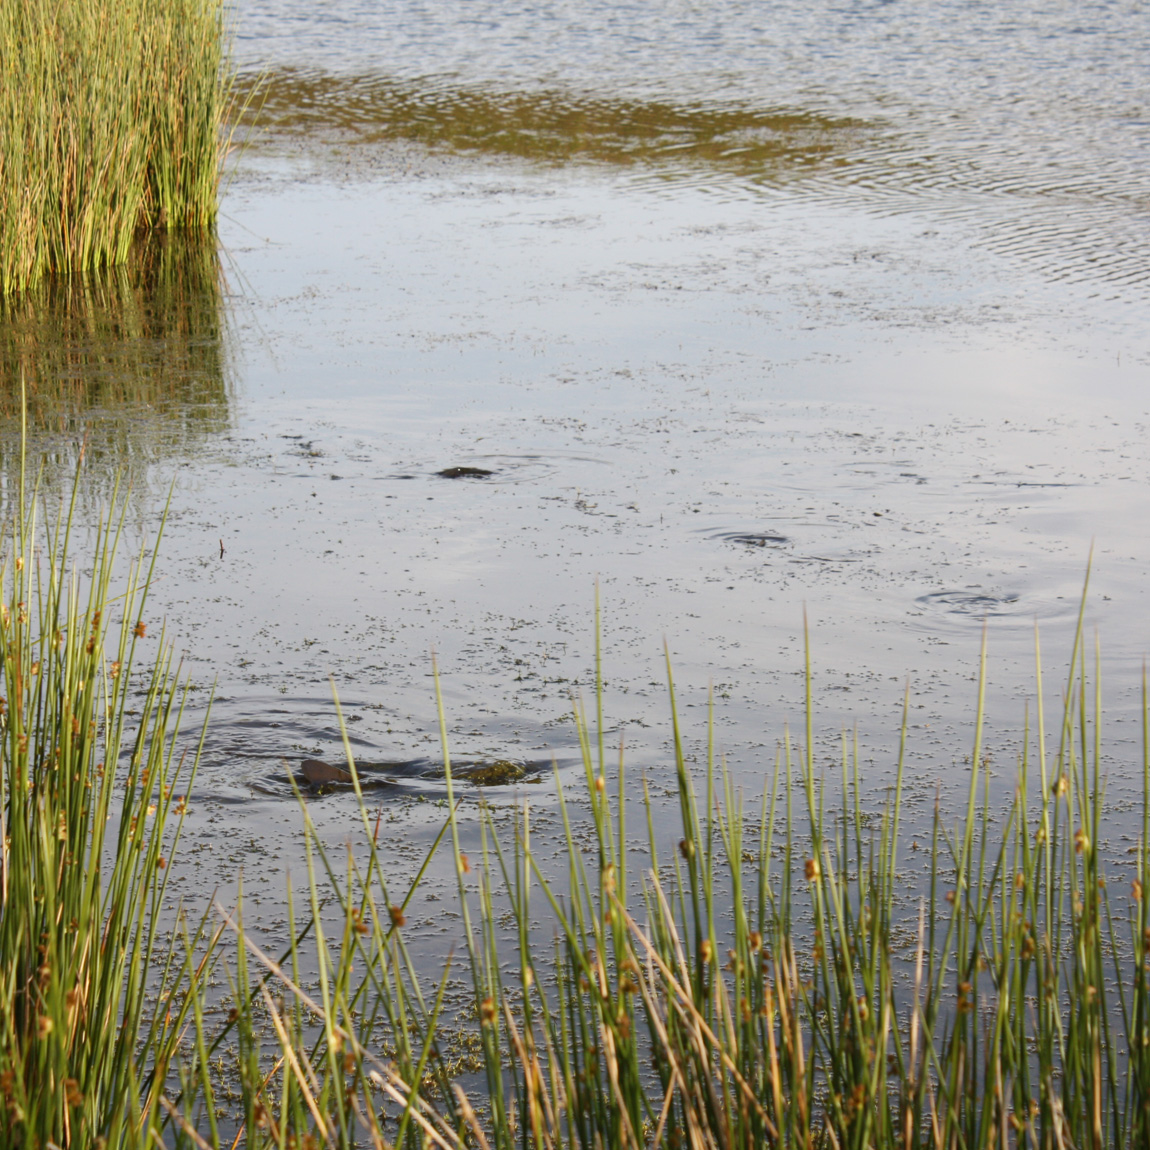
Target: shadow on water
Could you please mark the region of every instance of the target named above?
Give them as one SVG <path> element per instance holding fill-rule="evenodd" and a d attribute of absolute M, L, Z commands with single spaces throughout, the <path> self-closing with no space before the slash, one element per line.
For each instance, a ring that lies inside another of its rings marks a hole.
<path fill-rule="evenodd" d="M 790 178 L 824 165 L 844 162 L 869 130 L 862 120 L 835 118 L 804 110 L 682 104 L 658 101 L 595 97 L 556 91 L 505 91 L 368 75 L 344 76 L 291 68 L 240 77 L 240 107 L 246 107 L 246 123 L 277 134 L 336 133 L 363 143 L 406 141 L 554 163 L 580 159 L 609 164 L 670 163 L 678 167 L 694 162 L 743 174 Z"/>
<path fill-rule="evenodd" d="M 141 468 L 189 450 L 228 426 L 232 387 L 231 354 L 222 270 L 215 238 L 199 239 L 171 233 L 141 242 L 128 263 L 88 277 L 54 279 L 0 305 L 0 470 L 5 477 L 18 459 L 22 379 L 28 403 L 28 427 L 36 451 L 44 457 L 47 483 L 68 477 L 82 448 L 92 476 L 109 477 L 121 470 L 130 480 Z"/>

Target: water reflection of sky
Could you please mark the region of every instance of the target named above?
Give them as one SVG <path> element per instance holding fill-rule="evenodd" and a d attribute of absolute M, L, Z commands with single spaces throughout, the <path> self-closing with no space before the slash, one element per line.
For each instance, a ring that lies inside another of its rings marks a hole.
<path fill-rule="evenodd" d="M 856 720 L 886 753 L 907 673 L 919 691 L 912 755 L 930 783 L 964 751 L 980 618 L 991 617 L 996 717 L 1014 724 L 1030 679 L 1033 620 L 1043 622 L 1052 656 L 1063 652 L 1091 539 L 1098 539 L 1098 585 L 1090 616 L 1106 629 L 1109 664 L 1128 672 L 1143 652 L 1143 635 L 1106 622 L 1139 613 L 1146 548 L 1128 529 L 1145 502 L 1147 474 L 1138 448 L 1145 351 L 1129 317 L 966 242 L 955 226 L 779 198 L 769 206 L 683 188 L 673 197 L 636 188 L 624 175 L 409 158 L 382 178 L 279 183 L 277 162 L 258 159 L 228 205 L 231 257 L 243 270 L 249 319 L 243 424 L 202 477 L 174 535 L 188 648 L 229 680 L 228 695 L 247 717 L 227 769 L 264 769 L 283 742 L 281 727 L 252 728 L 253 706 L 323 709 L 329 670 L 351 703 L 364 756 L 404 760 L 434 747 L 428 651 L 437 648 L 460 754 L 570 754 L 569 692 L 588 683 L 593 581 L 603 586 L 613 721 L 625 721 L 635 762 L 656 767 L 665 753 L 661 637 L 671 639 L 683 689 L 697 707 L 709 680 L 721 686 L 722 745 L 746 780 L 758 779 L 786 719 L 798 715 L 799 628 L 805 603 L 814 625 L 826 739 Z M 295 754 L 332 753 L 331 721 L 290 740 Z M 440 478 L 446 467 L 478 467 L 491 477 Z M 211 557 L 222 535 L 228 560 Z"/>

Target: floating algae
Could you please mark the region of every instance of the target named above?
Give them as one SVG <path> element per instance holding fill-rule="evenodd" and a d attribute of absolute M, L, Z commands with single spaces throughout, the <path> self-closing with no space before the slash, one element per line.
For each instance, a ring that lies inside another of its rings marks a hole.
<path fill-rule="evenodd" d="M 457 770 L 456 775 L 469 781 L 478 786 L 496 786 L 505 785 L 522 780 L 526 773 L 526 768 L 509 760 L 498 760 L 491 763 Z"/>

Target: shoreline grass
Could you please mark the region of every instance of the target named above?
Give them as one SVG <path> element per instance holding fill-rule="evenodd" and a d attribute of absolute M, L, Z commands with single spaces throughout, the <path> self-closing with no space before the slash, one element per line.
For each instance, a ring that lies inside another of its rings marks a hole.
<path fill-rule="evenodd" d="M 361 841 L 341 868 L 329 858 L 301 795 L 309 879 L 306 902 L 315 926 L 330 899 L 328 934 L 317 927 L 315 954 L 292 950 L 290 970 L 268 959 L 228 911 L 245 963 L 255 961 L 277 990 L 244 1016 L 250 1058 L 261 1026 L 274 1035 L 271 1055 L 245 1072 L 251 1115 L 239 1130 L 247 1145 L 468 1146 L 505 1150 L 770 1146 L 805 1150 L 1140 1147 L 1150 1144 L 1150 923 L 1143 894 L 1149 882 L 1150 760 L 1144 739 L 1141 829 L 1128 893 L 1109 887 L 1123 861 L 1098 852 L 1105 798 L 1097 658 L 1085 650 L 1080 616 L 1060 713 L 1047 734 L 1041 659 L 1036 650 L 1037 714 L 1022 725 L 1015 793 L 1004 811 L 991 808 L 991 769 L 982 750 L 984 646 L 965 810 L 933 813 L 926 877 L 917 891 L 905 866 L 901 808 L 905 713 L 897 782 L 880 812 L 865 812 L 857 746 L 844 736 L 840 778 L 827 780 L 815 766 L 810 658 L 805 744 L 785 739 L 759 810 L 753 813 L 713 753 L 699 778 L 689 771 L 668 667 L 681 839 L 668 851 L 641 780 L 648 845 L 645 867 L 637 866 L 625 818 L 636 796 L 621 754 L 612 778 L 603 739 L 601 675 L 591 717 L 577 709 L 584 773 L 576 805 L 557 779 L 564 832 L 537 851 L 528 804 L 522 802 L 511 829 L 481 805 L 478 853 L 464 850 L 444 721 L 441 726 L 451 814 L 447 822 L 462 925 L 461 975 L 471 982 L 472 1068 L 484 1083 L 465 1094 L 446 1044 L 445 989 L 452 969 L 427 976 L 404 943 L 407 894 L 389 892 L 384 858 L 360 791 Z M 315 971 L 318 993 L 299 985 L 304 965 Z"/>
<path fill-rule="evenodd" d="M 0 1126 L 0 1147 L 145 1146 L 166 1116 L 159 1101 L 195 996 L 202 994 L 203 971 L 195 968 L 192 950 L 162 944 L 163 907 L 198 753 L 176 755 L 183 699 L 171 649 L 162 636 L 149 642 L 159 649 L 149 661 L 143 654 L 147 626 L 144 614 L 152 568 L 142 553 L 127 571 L 121 593 L 112 593 L 127 504 L 117 500 L 97 527 L 88 577 L 72 570 L 69 552 L 76 503 L 65 505 L 56 522 L 40 525 L 32 497 L 12 521 L 0 567 L 0 674 L 0 810 L 4 821 L 0 876 L 0 1092 L 7 1118 Z"/>
<path fill-rule="evenodd" d="M 301 793 L 306 884 L 284 907 L 292 945 L 272 957 L 245 926 L 243 898 L 194 924 L 164 904 L 197 753 L 176 754 L 182 697 L 167 647 L 136 670 L 150 566 L 129 571 L 123 597 L 111 594 L 123 507 L 102 522 L 89 577 L 69 576 L 70 509 L 47 532 L 30 511 L 15 517 L 3 562 L 0 916 L 0 1092 L 7 1109 L 0 1147 L 423 1147 L 523 1150 L 773 1147 L 803 1150 L 963 1150 L 1140 1147 L 1150 1145 L 1150 852 L 1150 734 L 1143 737 L 1141 825 L 1133 859 L 1106 859 L 1100 850 L 1105 804 L 1101 686 L 1079 622 L 1059 711 L 1048 725 L 1041 658 L 1036 658 L 1036 713 L 1021 726 L 1015 791 L 1005 809 L 994 810 L 983 747 L 984 649 L 964 810 L 935 809 L 921 881 L 906 866 L 901 773 L 879 809 L 864 799 L 857 745 L 845 735 L 837 778 L 819 770 L 812 747 L 814 694 L 809 655 L 804 739 L 785 738 L 758 808 L 738 791 L 715 752 L 713 714 L 705 769 L 691 773 L 668 668 L 679 837 L 668 836 L 645 785 L 606 753 L 601 666 L 590 712 L 575 704 L 584 774 L 576 788 L 556 774 L 562 834 L 540 845 L 526 801 L 502 813 L 480 802 L 473 824 L 462 826 L 440 700 L 449 815 L 412 882 L 395 882 L 345 740 L 360 826 L 342 861 L 328 850 Z M 407 910 L 442 848 L 457 882 L 461 955 L 430 973 L 407 941 Z M 457 975 L 470 981 L 465 1008 L 447 990 Z M 646 853 L 635 853 L 634 817 L 645 821 Z M 1130 862 L 1129 895 L 1113 882 Z"/>
<path fill-rule="evenodd" d="M 5 82 L 0 87 L 0 298 L 21 292 L 46 274 L 79 275 L 125 261 L 138 232 L 170 228 L 209 232 L 215 224 L 220 163 L 226 144 L 223 127 L 231 80 L 225 49 L 224 6 L 217 0 L 0 0 L 0 53 L 5 61 Z"/>

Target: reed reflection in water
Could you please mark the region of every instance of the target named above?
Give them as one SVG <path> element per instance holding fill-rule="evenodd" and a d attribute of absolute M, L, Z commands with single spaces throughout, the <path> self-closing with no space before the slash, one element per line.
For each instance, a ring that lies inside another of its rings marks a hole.
<path fill-rule="evenodd" d="M 215 239 L 169 233 L 140 242 L 128 263 L 86 277 L 52 278 L 0 306 L 0 469 L 7 476 L 20 432 L 21 380 L 27 397 L 28 428 L 37 452 L 44 454 L 48 482 L 71 471 L 79 449 L 85 452 L 90 472 L 110 479 L 119 470 L 131 479 L 150 464 L 188 451 L 228 426 L 233 380 L 223 274 Z"/>

